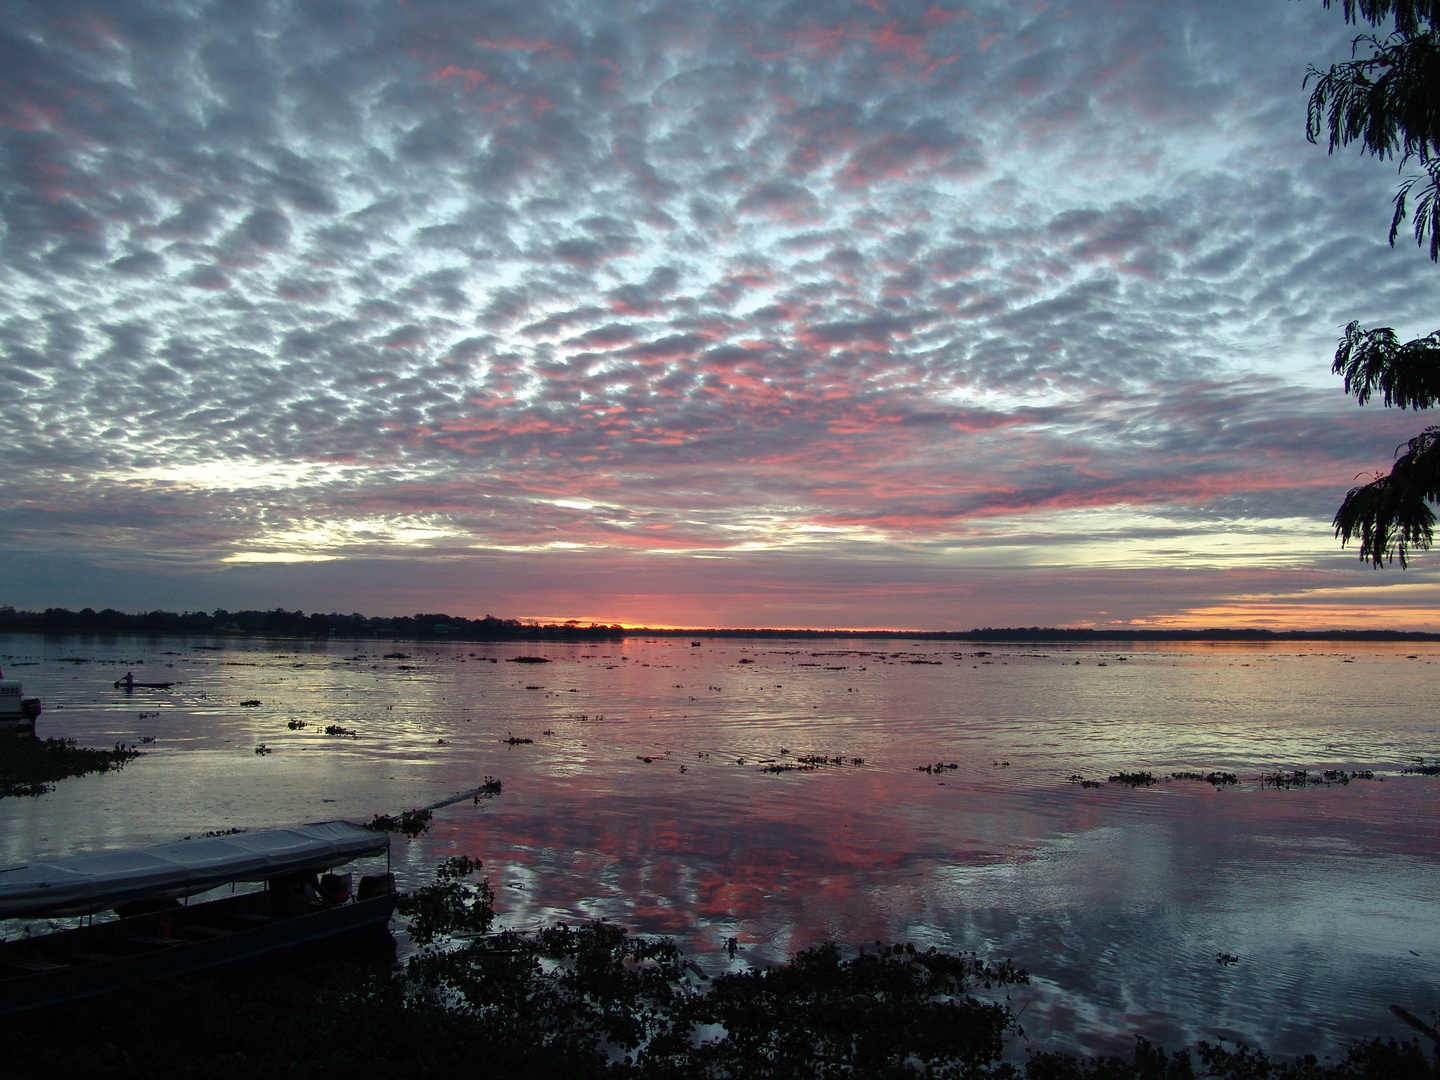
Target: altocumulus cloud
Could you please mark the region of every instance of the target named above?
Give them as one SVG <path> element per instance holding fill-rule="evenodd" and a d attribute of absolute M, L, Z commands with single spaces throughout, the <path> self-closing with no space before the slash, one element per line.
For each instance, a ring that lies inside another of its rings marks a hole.
<path fill-rule="evenodd" d="M 1366 621 L 1377 583 L 1335 550 L 1327 520 L 1355 473 L 1384 464 L 1414 423 L 1347 402 L 1326 372 L 1338 326 L 1353 317 L 1428 332 L 1436 272 L 1417 251 L 1384 246 L 1392 171 L 1304 143 L 1304 69 L 1346 55 L 1348 32 L 1319 2 L 843 3 L 277 3 L 9 3 L 0 17 L 0 422 L 5 425 L 10 599 L 43 604 L 81 567 L 244 584 L 252 601 L 383 607 L 448 595 L 451 606 L 659 621 L 967 626 L 987 622 L 1184 621 L 1189 610 L 1240 620 Z M 1423 567 L 1405 580 L 1427 586 L 1396 623 L 1428 624 L 1436 608 Z M 390 585 L 397 562 L 415 574 L 416 593 Z M 1364 584 L 1353 612 L 1333 598 Z"/>

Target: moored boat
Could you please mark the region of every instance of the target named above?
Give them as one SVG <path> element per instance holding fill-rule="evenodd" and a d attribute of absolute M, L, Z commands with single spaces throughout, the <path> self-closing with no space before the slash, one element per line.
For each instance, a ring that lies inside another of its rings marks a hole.
<path fill-rule="evenodd" d="M 33 733 L 35 722 L 42 710 L 40 698 L 24 698 L 22 685 L 19 680 L 3 678 L 3 672 L 0 672 L 0 731 L 27 731 Z"/>
<path fill-rule="evenodd" d="M 333 869 L 366 856 L 388 855 L 389 837 L 347 822 L 337 821 L 295 827 L 198 838 L 147 848 L 98 852 L 0 868 L 0 919 L 81 917 L 77 928 L 15 938 L 0 944 L 0 1017 L 102 994 L 132 982 L 184 976 L 240 964 L 252 965 L 299 957 L 384 928 L 396 904 L 392 875 L 388 871 L 363 877 L 351 896 L 351 874 L 336 874 Z M 224 885 L 264 881 L 265 888 L 192 904 L 187 899 Z M 93 914 L 109 909 L 119 918 L 94 923 Z"/>

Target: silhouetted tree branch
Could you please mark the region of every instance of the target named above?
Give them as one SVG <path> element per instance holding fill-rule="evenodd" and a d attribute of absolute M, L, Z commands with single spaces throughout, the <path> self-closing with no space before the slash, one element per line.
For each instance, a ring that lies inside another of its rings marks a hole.
<path fill-rule="evenodd" d="M 1410 549 L 1426 550 L 1432 545 L 1435 516 L 1429 504 L 1440 501 L 1440 428 L 1431 427 L 1408 443 L 1406 451 L 1397 458 L 1391 472 L 1349 492 L 1333 521 L 1338 536 L 1347 541 L 1359 537 L 1361 558 L 1377 565 L 1397 557 L 1402 567 L 1407 566 Z"/>
<path fill-rule="evenodd" d="M 1389 36 L 1361 35 L 1352 43 L 1352 59 L 1323 72 L 1311 66 L 1304 85 L 1314 82 L 1307 113 L 1307 137 L 1313 142 L 1326 130 L 1329 152 L 1357 141 L 1363 151 L 1384 160 L 1398 154 L 1401 166 L 1414 159 L 1425 173 L 1404 179 L 1396 193 L 1389 238 L 1392 247 L 1414 198 L 1413 229 L 1417 244 L 1423 247 L 1428 234 L 1431 261 L 1440 261 L 1440 33 L 1440 0 L 1340 0 L 1346 23 L 1366 22 L 1375 27 L 1394 20 Z M 1349 491 L 1332 522 L 1343 546 L 1358 538 L 1361 558 L 1376 567 L 1397 559 L 1404 568 L 1412 551 L 1431 547 L 1435 517 L 1430 505 L 1440 500 L 1440 429 L 1431 427 L 1405 445 L 1388 474 Z M 1427 410 L 1440 402 L 1440 331 L 1404 344 L 1388 326 L 1366 330 L 1353 320 L 1345 329 L 1332 368 L 1344 378 L 1345 391 L 1364 405 L 1377 390 L 1384 405 Z"/>

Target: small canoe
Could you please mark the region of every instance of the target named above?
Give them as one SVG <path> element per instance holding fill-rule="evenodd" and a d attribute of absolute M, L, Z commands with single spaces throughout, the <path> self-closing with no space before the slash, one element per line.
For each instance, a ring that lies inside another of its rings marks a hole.
<path fill-rule="evenodd" d="M 114 688 L 119 689 L 169 689 L 177 684 L 173 682 L 139 682 L 128 678 L 115 681 Z"/>

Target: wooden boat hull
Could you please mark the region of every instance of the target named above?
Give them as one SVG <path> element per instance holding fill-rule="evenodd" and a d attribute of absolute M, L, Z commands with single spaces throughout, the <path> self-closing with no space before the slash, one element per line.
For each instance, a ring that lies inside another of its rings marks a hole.
<path fill-rule="evenodd" d="M 287 918 L 269 917 L 269 893 L 253 893 L 119 921 L 13 941 L 0 945 L 0 1018 L 107 993 L 128 984 L 203 973 L 217 969 L 297 959 L 384 928 L 397 903 L 394 893 L 313 910 Z"/>

